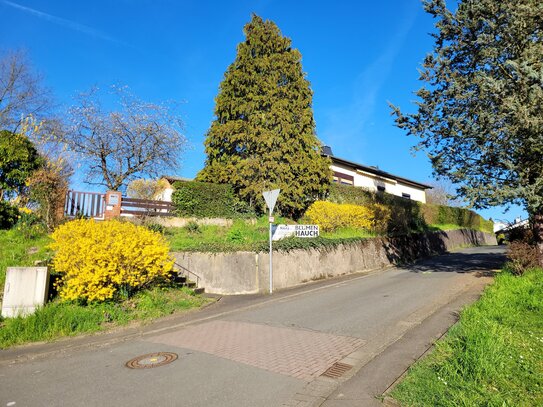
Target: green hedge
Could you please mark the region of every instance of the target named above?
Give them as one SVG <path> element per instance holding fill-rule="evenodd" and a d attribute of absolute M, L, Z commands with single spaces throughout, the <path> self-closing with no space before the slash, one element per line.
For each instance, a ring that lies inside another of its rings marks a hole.
<path fill-rule="evenodd" d="M 185 182 L 177 182 L 173 185 L 175 190 L 172 195 L 172 202 L 176 208 L 177 215 L 181 216 L 233 218 L 249 214 L 250 212 L 246 204 L 238 200 L 234 193 L 232 186 L 225 184 L 219 184 L 191 181 Z"/>
<path fill-rule="evenodd" d="M 392 235 L 402 235 L 414 232 L 420 232 L 426 230 L 427 225 L 424 219 L 419 203 L 415 201 L 402 198 L 386 193 L 370 191 L 364 188 L 338 184 L 331 184 L 330 191 L 327 200 L 338 203 L 346 203 L 359 205 L 378 204 L 382 204 L 388 206 L 391 210 L 391 217 L 387 225 L 387 234 Z"/>
<path fill-rule="evenodd" d="M 4 230 L 12 228 L 17 222 L 19 217 L 19 211 L 16 207 L 5 201 L 0 201 L 0 229 Z"/>
<path fill-rule="evenodd" d="M 426 230 L 428 225 L 441 224 L 452 224 L 467 228 L 480 230 L 491 233 L 493 232 L 493 222 L 484 219 L 480 215 L 469 209 L 439 205 L 425 204 L 386 193 L 373 192 L 363 188 L 332 183 L 327 200 L 338 203 L 346 203 L 362 205 L 377 203 L 386 205 L 391 208 L 392 215 L 387 228 L 388 235 L 399 235 Z"/>

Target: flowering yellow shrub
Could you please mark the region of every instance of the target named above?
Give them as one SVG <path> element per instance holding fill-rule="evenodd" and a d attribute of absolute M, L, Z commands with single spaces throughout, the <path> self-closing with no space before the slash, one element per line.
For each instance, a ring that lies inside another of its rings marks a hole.
<path fill-rule="evenodd" d="M 306 216 L 313 222 L 317 224 L 325 231 L 329 231 L 344 227 L 351 227 L 381 231 L 386 228 L 386 224 L 390 218 L 390 209 L 383 205 L 375 204 L 364 206 L 349 204 L 340 204 L 324 201 L 316 201 L 310 206 L 306 212 Z"/>
<path fill-rule="evenodd" d="M 168 276 L 173 267 L 173 261 L 170 257 L 168 245 L 161 235 L 144 227 L 116 220 L 97 222 L 93 220 L 75 220 L 59 226 L 52 235 L 54 241 L 51 246 L 55 253 L 53 261 L 54 269 L 62 275 L 59 285 L 59 293 L 62 299 L 70 300 L 99 301 L 114 298 L 120 289 L 130 293 L 142 288 L 161 278 Z"/>

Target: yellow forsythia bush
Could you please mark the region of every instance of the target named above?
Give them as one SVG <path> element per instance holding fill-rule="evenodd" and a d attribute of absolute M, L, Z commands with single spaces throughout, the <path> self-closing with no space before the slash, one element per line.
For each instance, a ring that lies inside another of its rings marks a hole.
<path fill-rule="evenodd" d="M 168 245 L 161 235 L 144 227 L 116 220 L 98 222 L 93 220 L 74 220 L 58 227 L 52 235 L 54 242 L 50 245 L 55 252 L 53 262 L 54 270 L 62 275 L 59 284 L 59 293 L 62 299 L 68 300 L 99 301 L 115 298 L 121 289 L 131 293 L 169 275 L 173 267 L 173 261 L 170 257 Z"/>
<path fill-rule="evenodd" d="M 329 231 L 345 227 L 352 227 L 380 231 L 384 230 L 390 217 L 390 209 L 384 205 L 374 204 L 368 206 L 364 206 L 349 204 L 340 204 L 324 201 L 316 201 L 310 206 L 306 212 L 306 216 L 314 223 L 318 224 L 323 230 Z"/>

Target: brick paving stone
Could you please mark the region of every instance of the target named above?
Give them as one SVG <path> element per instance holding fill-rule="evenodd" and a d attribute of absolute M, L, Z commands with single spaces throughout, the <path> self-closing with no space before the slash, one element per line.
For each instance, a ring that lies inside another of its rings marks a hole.
<path fill-rule="evenodd" d="M 193 326 L 174 332 L 150 338 L 150 341 L 194 350 L 203 352 L 277 373 L 306 380 L 310 380 L 318 376 L 334 363 L 340 360 L 364 344 L 364 340 L 356 338 L 298 329 L 272 326 L 234 321 L 223 321 L 217 320 Z"/>

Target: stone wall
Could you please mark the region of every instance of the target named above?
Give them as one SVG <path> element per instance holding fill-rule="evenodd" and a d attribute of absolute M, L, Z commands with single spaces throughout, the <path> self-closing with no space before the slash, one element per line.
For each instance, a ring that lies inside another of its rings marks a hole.
<path fill-rule="evenodd" d="M 298 285 L 308 281 L 365 271 L 413 261 L 417 259 L 465 246 L 496 245 L 496 240 L 493 234 L 470 230 L 455 230 L 444 232 L 433 232 L 394 238 L 372 238 L 356 243 L 336 247 L 273 253 L 273 282 L 274 290 Z M 208 253 L 178 252 L 173 254 L 179 264 L 200 277 L 199 286 L 205 288 L 207 293 L 226 294 L 251 294 L 269 291 L 269 253 L 238 252 L 230 253 Z"/>

